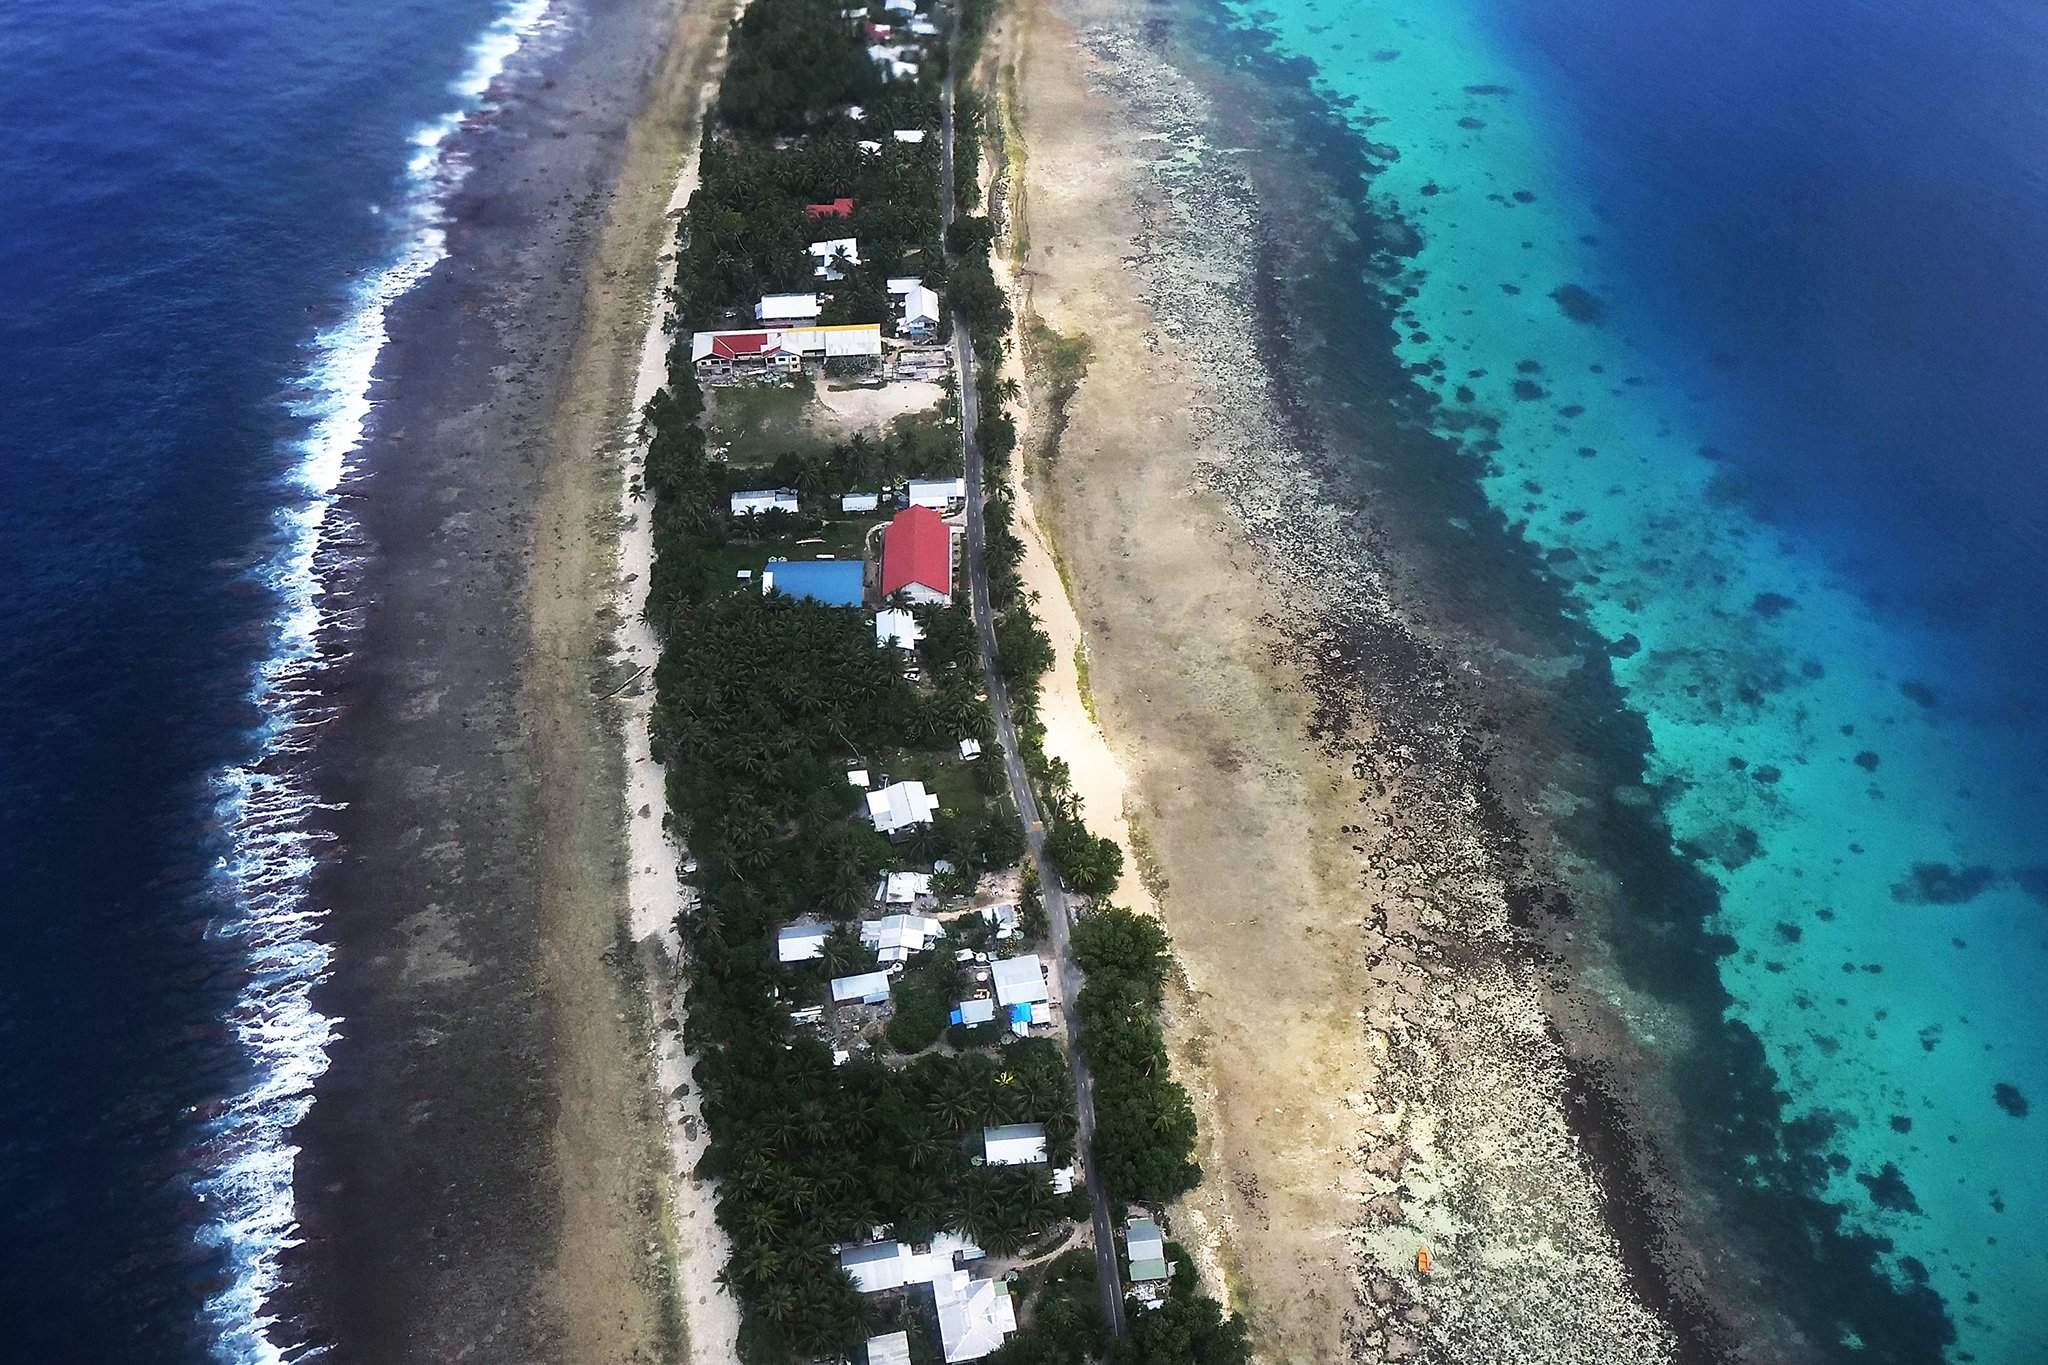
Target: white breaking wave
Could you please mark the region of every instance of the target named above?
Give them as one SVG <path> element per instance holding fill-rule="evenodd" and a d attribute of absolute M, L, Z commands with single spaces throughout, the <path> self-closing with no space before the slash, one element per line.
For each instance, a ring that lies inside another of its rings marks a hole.
<path fill-rule="evenodd" d="M 290 412 L 310 425 L 296 444 L 290 503 L 277 514 L 280 548 L 261 570 L 282 608 L 249 695 L 263 716 L 250 762 L 215 774 L 216 811 L 231 848 L 215 870 L 228 910 L 214 921 L 210 935 L 242 949 L 246 976 L 228 1022 L 251 1063 L 252 1082 L 209 1124 L 196 1191 L 204 1210 L 200 1243 L 226 1253 L 229 1280 L 204 1305 L 217 1359 L 236 1365 L 309 1360 L 324 1352 L 317 1344 L 276 1338 L 281 1253 L 297 1244 L 292 1129 L 309 1111 L 340 1020 L 319 1013 L 310 995 L 328 977 L 333 951 L 315 937 L 326 912 L 308 898 L 308 883 L 326 837 L 313 825 L 319 804 L 306 783 L 304 757 L 329 716 L 318 682 L 354 623 L 338 592 L 352 574 L 355 529 L 338 501 L 372 413 L 371 379 L 386 340 L 389 310 L 445 257 L 444 204 L 469 169 L 456 139 L 515 55 L 551 23 L 552 0 L 515 0 L 473 42 L 469 65 L 452 86 L 459 106 L 412 135 L 407 198 L 399 210 L 409 230 L 390 261 L 359 284 L 347 316 L 315 337 Z"/>

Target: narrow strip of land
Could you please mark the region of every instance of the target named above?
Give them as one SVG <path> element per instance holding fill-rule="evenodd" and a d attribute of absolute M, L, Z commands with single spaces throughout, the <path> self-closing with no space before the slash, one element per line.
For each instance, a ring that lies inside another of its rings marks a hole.
<path fill-rule="evenodd" d="M 1065 890 L 1045 848 L 1045 825 L 1023 761 L 1006 684 L 997 663 L 994 618 L 988 592 L 982 450 L 977 436 L 979 417 L 974 348 L 968 327 L 955 313 L 953 335 L 961 398 L 961 422 L 967 495 L 966 554 L 971 608 L 1008 783 L 1025 829 L 1027 848 L 1037 873 L 1064 1001 L 1078 1001 L 1082 982 L 1070 946 L 1071 909 Z M 1110 1199 L 1097 1162 L 1091 1158 L 1083 1162 L 1085 1183 L 1091 1204 L 1098 1277 L 1105 1315 L 1116 1337 L 1125 1334 L 1123 1290 L 1116 1253 Z M 1078 1013 L 1070 1007 L 1065 1013 L 1064 1049 L 1074 1082 L 1080 1148 L 1092 1154 L 1096 1128 L 1092 1075 L 1078 1047 Z M 950 228 L 957 215 L 954 174 L 956 74 L 949 70 L 945 85 L 942 134 L 943 222 Z"/>

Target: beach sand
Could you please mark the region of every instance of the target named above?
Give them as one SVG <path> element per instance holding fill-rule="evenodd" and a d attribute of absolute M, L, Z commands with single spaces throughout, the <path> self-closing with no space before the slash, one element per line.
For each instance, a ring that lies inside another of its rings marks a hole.
<path fill-rule="evenodd" d="M 1172 8 L 1117 0 L 1024 0 L 1008 10 L 995 57 L 1027 150 L 1016 263 L 1017 300 L 1062 334 L 1088 336 L 1094 351 L 1051 464 L 1034 472 L 1031 492 L 1066 570 L 1109 764 L 1089 759 L 1092 823 L 1104 824 L 1121 778 L 1184 975 L 1168 1021 L 1177 1073 L 1197 1097 L 1206 1181 L 1170 1214 L 1209 1280 L 1251 1318 L 1261 1360 L 1374 1359 L 1656 1361 L 1674 1353 L 1674 1332 L 1646 1307 L 1613 1219 L 1609 1177 L 1581 1146 L 1570 1074 L 1553 1035 L 1552 981 L 1514 929 L 1483 789 L 1460 764 L 1428 760 L 1471 739 L 1448 704 L 1439 732 L 1408 731 L 1328 683 L 1338 664 L 1368 672 L 1385 660 L 1346 655 L 1362 638 L 1427 651 L 1396 628 L 1369 550 L 1304 451 L 1305 427 L 1289 409 L 1261 273 L 1270 230 L 1252 177 L 1218 129 L 1216 73 L 1196 71 L 1172 41 Z M 1085 756 L 1090 746 L 1064 701 L 1049 707 L 1049 745 Z M 1413 1257 L 1427 1246 L 1437 1269 L 1419 1280 Z"/>
<path fill-rule="evenodd" d="M 343 1035 L 301 1138 L 297 1185 L 306 1242 L 291 1255 L 284 1308 L 339 1360 L 657 1361 L 679 1358 L 684 1334 L 665 1214 L 673 1192 L 653 1074 L 655 1025 L 627 922 L 626 769 L 614 691 L 621 415 L 630 409 L 657 264 L 672 229 L 665 212 L 724 29 L 726 6 L 618 0 L 589 6 L 546 52 L 508 74 L 499 114 L 472 134 L 475 169 L 451 208 L 447 261 L 395 310 L 357 502 L 369 549 L 361 579 L 363 635 L 340 671 L 339 714 L 323 739 L 324 791 L 336 804 L 337 858 L 316 889 L 334 908 L 337 968 L 320 1001 Z"/>

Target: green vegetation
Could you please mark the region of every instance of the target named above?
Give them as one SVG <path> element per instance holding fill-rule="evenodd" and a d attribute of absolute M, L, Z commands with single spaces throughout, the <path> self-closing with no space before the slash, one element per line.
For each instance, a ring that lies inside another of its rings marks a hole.
<path fill-rule="evenodd" d="M 686 333 L 742 318 L 758 293 L 811 288 L 810 240 L 857 235 L 863 260 L 837 288 L 833 317 L 875 309 L 885 276 L 910 272 L 947 287 L 939 239 L 937 138 L 904 145 L 875 130 L 939 125 L 936 82 L 881 83 L 834 0 L 756 0 L 738 25 L 696 196 L 682 218 L 669 382 L 645 410 L 655 558 L 646 611 L 661 640 L 651 740 L 665 771 L 670 817 L 698 858 L 699 905 L 685 917 L 687 1037 L 711 1138 L 697 1175 L 718 1181 L 717 1215 L 734 1248 L 723 1277 L 741 1303 L 740 1357 L 752 1365 L 852 1354 L 881 1314 L 836 1267 L 834 1244 L 867 1240 L 878 1226 L 909 1242 L 952 1228 L 999 1254 L 1015 1253 L 1086 1212 L 1084 1198 L 1056 1196 L 1044 1169 L 976 1166 L 980 1126 L 1044 1122 L 1055 1167 L 1072 1160 L 1076 1133 L 1072 1081 L 1058 1046 L 1044 1039 L 1003 1043 L 1000 1028 L 947 1027 L 965 985 L 955 949 L 987 944 L 987 925 L 967 917 L 899 976 L 882 1036 L 890 1052 L 834 1063 L 832 1044 L 794 1029 L 789 1010 L 823 1000 L 827 978 L 876 967 L 855 926 L 879 873 L 910 859 L 954 861 L 949 891 L 1024 853 L 998 757 L 962 764 L 952 756 L 961 735 L 993 738 L 973 628 L 964 608 L 922 608 L 915 681 L 897 651 L 877 648 L 863 614 L 732 589 L 735 571 L 772 554 L 853 553 L 866 525 L 837 515 L 837 493 L 958 468 L 954 430 L 925 418 L 829 445 L 801 428 L 808 387 L 722 392 L 714 433 L 729 464 L 711 456 Z M 1098 1160 L 1122 1197 L 1155 1197 L 1192 1179 L 1192 1116 L 1166 1073 L 1156 1016 L 1166 942 L 1100 909 L 1084 922 L 1090 983 L 1077 1003 L 1107 1095 Z M 1183 1287 L 1123 1344 L 1106 1342 L 1090 1256 L 1073 1252 L 1026 1274 L 1030 1326 L 993 1358 L 1005 1362 L 1242 1362 L 1243 1327 Z M 1034 706 L 1052 651 L 1022 595 L 1011 507 L 998 495 L 987 500 L 988 562 L 1003 656 L 1033 777 L 1061 791 L 1064 772 L 1043 755 Z M 894 777 L 921 776 L 940 797 L 942 817 L 895 848 L 869 828 L 843 770 L 853 762 Z M 987 262 L 991 235 L 982 219 L 959 231 L 955 297 L 985 359 L 997 355 L 1011 318 Z M 1116 874 L 1070 798 L 1056 805 L 1063 866 L 1078 891 L 1115 885 Z M 982 366 L 979 438 L 995 472 L 1014 455 L 1017 435 L 991 364 Z M 817 960 L 781 965 L 771 947 L 776 928 L 811 915 L 834 922 Z M 763 485 L 796 489 L 800 511 L 733 519 L 728 494 Z M 913 1334 L 913 1359 L 931 1356 L 930 1310 L 914 1301 L 888 1311 Z M 994 0 L 966 0 L 968 55 L 986 30 Z M 1045 913 L 1029 876 L 1020 917 L 1027 935 L 1044 933 Z M 853 197 L 852 218 L 808 219 L 804 204 Z M 848 102 L 867 105 L 866 123 L 845 116 Z"/>
<path fill-rule="evenodd" d="M 1187 1093 L 1172 1079 L 1157 1017 L 1169 958 L 1168 937 L 1156 921 L 1110 906 L 1090 913 L 1075 926 L 1072 947 L 1088 979 L 1075 1006 L 1082 1026 L 1081 1047 L 1095 1073 L 1097 1105 L 1095 1161 L 1108 1187 L 1118 1199 L 1158 1203 L 1172 1199 L 1199 1183 L 1201 1172 L 1192 1158 L 1196 1136 L 1195 1117 Z"/>

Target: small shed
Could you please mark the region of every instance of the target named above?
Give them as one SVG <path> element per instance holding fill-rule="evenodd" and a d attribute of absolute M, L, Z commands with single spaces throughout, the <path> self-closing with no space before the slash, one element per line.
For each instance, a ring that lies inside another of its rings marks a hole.
<path fill-rule="evenodd" d="M 870 1338 L 866 1345 L 866 1365 L 910 1365 L 910 1352 L 908 1334 L 900 1331 Z"/>
<path fill-rule="evenodd" d="M 879 510 L 880 498 L 876 493 L 849 492 L 841 496 L 840 503 L 842 512 L 870 512 Z"/>
<path fill-rule="evenodd" d="M 782 511 L 794 514 L 799 510 L 798 494 L 792 489 L 762 489 L 733 492 L 730 496 L 730 511 L 733 516 L 750 516 L 769 511 Z"/>
<path fill-rule="evenodd" d="M 950 1023 L 968 1026 L 984 1025 L 993 1022 L 995 1002 L 986 997 L 958 1002 L 950 1017 Z"/>
<path fill-rule="evenodd" d="M 886 1002 L 890 998 L 892 978 L 887 972 L 877 971 L 832 979 L 831 985 L 834 1003 L 857 1003 L 873 1005 Z"/>
<path fill-rule="evenodd" d="M 906 650 L 913 648 L 916 642 L 924 637 L 924 632 L 911 611 L 899 608 L 888 608 L 878 612 L 876 618 L 876 641 L 878 646 L 891 646 Z"/>
<path fill-rule="evenodd" d="M 810 921 L 797 921 L 778 930 L 777 940 L 778 960 L 784 964 L 815 959 L 822 954 L 828 928 L 826 924 Z"/>

